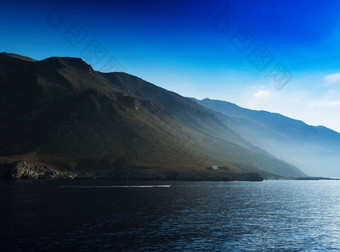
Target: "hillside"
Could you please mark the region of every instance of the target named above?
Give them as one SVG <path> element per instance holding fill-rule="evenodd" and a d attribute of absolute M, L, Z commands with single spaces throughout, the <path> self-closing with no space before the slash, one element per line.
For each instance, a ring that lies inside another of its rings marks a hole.
<path fill-rule="evenodd" d="M 251 179 L 249 173 L 256 173 L 266 177 L 285 176 L 299 177 L 305 175 L 292 165 L 278 159 L 252 144 L 219 118 L 220 114 L 204 107 L 189 99 L 163 89 L 134 76 L 123 73 L 112 73 L 106 74 L 94 71 L 91 66 L 80 59 L 64 57 L 54 57 L 39 61 L 16 55 L 3 53 L 0 56 L 0 130 L 1 134 L 0 143 L 1 168 L 3 176 L 21 174 L 19 177 L 43 176 L 47 171 L 54 176 L 97 177 L 121 179 L 215 179 L 220 180 Z M 214 165 L 224 167 L 216 171 L 209 168 Z"/>
<path fill-rule="evenodd" d="M 310 176 L 317 176 L 340 177 L 340 169 L 338 165 L 340 162 L 340 134 L 328 128 L 320 126 L 310 126 L 301 121 L 292 119 L 278 114 L 265 111 L 257 111 L 242 108 L 234 104 L 228 102 L 216 100 L 205 99 L 200 101 L 195 100 L 200 104 L 221 114 L 218 118 L 252 143 L 267 151 L 277 157 L 293 164 Z"/>

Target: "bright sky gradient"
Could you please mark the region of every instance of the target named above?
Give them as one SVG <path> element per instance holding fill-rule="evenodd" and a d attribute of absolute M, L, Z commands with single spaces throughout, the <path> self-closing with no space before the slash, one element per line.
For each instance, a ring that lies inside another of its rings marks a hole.
<path fill-rule="evenodd" d="M 97 70 L 110 71 L 122 70 L 185 96 L 226 100 L 248 108 L 277 112 L 306 122 L 313 125 L 324 125 L 340 132 L 340 1 L 301 1 L 281 0 L 243 1 L 245 0 L 224 1 L 133 0 L 101 1 L 36 1 L 9 1 L 1 3 L 0 14 L 0 26 L 1 32 L 0 51 L 15 53 L 38 59 L 54 56 L 64 56 L 81 57 Z M 277 89 L 278 83 L 268 74 L 280 62 L 290 73 L 292 77 L 281 89 Z M 270 56 L 268 61 L 261 65 L 262 71 L 258 70 L 251 62 L 258 51 L 252 52 L 260 45 L 264 46 Z M 93 45 L 101 45 L 96 54 L 87 54 Z M 118 61 L 120 65 L 104 65 L 114 57 L 113 63 Z"/>

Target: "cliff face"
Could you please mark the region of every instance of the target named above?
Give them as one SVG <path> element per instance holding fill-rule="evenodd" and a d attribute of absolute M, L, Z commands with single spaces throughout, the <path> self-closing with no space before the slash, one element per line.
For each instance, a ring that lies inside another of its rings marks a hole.
<path fill-rule="evenodd" d="M 39 178 L 45 176 L 49 178 L 70 177 L 97 177 L 123 179 L 215 179 L 229 180 L 246 177 L 250 173 L 258 173 L 262 175 L 297 176 L 304 175 L 297 168 L 270 155 L 261 149 L 250 143 L 219 119 L 217 113 L 198 104 L 191 100 L 130 75 L 122 73 L 103 74 L 95 71 L 82 60 L 73 58 L 50 58 L 40 61 L 36 61 L 22 57 L 5 54 L 0 54 L 0 135 L 0 160 L 4 161 L 1 169 L 8 170 L 8 166 L 14 167 L 15 172 L 9 172 L 11 176 L 23 178 Z M 229 168 L 215 172 L 207 168 L 215 165 Z"/>

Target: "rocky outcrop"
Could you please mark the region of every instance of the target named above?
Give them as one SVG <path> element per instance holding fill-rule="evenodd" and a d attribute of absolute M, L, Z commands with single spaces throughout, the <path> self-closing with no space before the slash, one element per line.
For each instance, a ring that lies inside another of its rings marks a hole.
<path fill-rule="evenodd" d="M 217 171 L 212 171 L 208 169 L 199 171 L 173 171 L 157 170 L 145 167 L 121 167 L 117 166 L 105 167 L 101 165 L 97 166 L 94 162 L 88 162 L 87 165 L 93 169 L 86 169 L 85 162 L 83 160 L 76 171 L 62 171 L 53 169 L 43 165 L 39 165 L 31 161 L 23 160 L 25 161 L 5 162 L 0 162 L 0 178 L 29 179 L 74 179 L 78 178 L 89 179 L 93 179 L 97 178 L 102 179 L 127 180 L 186 180 L 209 181 L 233 181 L 237 180 L 250 181 L 263 181 L 263 177 L 256 173 L 232 173 L 221 170 Z"/>
<path fill-rule="evenodd" d="M 73 172 L 64 172 L 53 170 L 45 166 L 38 165 L 34 163 L 27 161 L 18 161 L 13 163 L 1 162 L 0 165 L 0 178 L 6 178 L 29 179 L 72 179 L 78 177 L 77 173 Z"/>

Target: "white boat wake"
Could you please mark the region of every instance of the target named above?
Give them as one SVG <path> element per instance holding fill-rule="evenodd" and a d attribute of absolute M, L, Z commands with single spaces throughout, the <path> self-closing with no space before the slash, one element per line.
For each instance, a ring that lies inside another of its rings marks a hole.
<path fill-rule="evenodd" d="M 71 185 L 69 186 L 60 186 L 58 187 L 67 188 L 168 188 L 172 186 L 170 185 L 121 185 L 103 186 L 84 186 L 78 185 L 80 186 L 75 185 Z"/>

